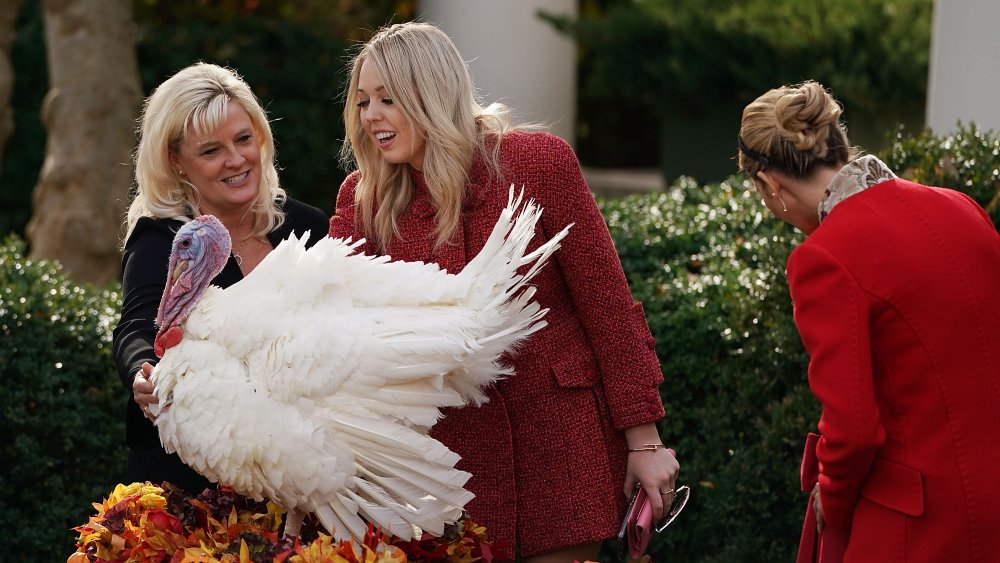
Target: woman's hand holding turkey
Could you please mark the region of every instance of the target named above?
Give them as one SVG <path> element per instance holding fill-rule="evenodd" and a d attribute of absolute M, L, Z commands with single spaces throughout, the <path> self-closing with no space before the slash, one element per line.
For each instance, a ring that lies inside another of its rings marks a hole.
<path fill-rule="evenodd" d="M 158 404 L 158 400 L 154 393 L 156 388 L 150 378 L 153 365 L 148 362 L 144 362 L 139 370 L 136 374 L 133 380 L 132 387 L 134 400 L 138 405 L 146 418 L 155 423 L 156 416 L 150 412 L 149 406 L 152 404 Z"/>

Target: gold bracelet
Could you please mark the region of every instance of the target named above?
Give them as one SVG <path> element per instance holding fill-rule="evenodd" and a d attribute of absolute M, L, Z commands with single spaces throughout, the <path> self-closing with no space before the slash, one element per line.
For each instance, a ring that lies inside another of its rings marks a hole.
<path fill-rule="evenodd" d="M 654 452 L 661 448 L 666 447 L 661 443 L 656 444 L 650 443 L 636 448 L 629 448 L 629 453 L 636 452 L 645 451 L 649 451 Z"/>

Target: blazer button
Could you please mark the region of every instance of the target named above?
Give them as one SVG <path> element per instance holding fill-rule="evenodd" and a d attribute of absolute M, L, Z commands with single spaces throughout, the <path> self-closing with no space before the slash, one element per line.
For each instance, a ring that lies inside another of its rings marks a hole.
<path fill-rule="evenodd" d="M 647 341 L 648 348 L 651 350 L 655 350 L 656 342 L 654 337 L 650 336 Z"/>
<path fill-rule="evenodd" d="M 648 408 L 649 413 L 654 415 L 659 413 L 659 406 L 655 404 L 650 404 Z"/>

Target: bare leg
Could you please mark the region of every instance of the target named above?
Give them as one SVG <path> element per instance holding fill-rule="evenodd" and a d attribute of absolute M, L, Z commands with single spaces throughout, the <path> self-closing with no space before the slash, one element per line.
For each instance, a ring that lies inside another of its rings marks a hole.
<path fill-rule="evenodd" d="M 583 562 L 588 561 L 596 561 L 602 544 L 602 542 L 595 542 L 593 543 L 576 545 L 559 550 L 529 557 L 523 559 L 523 563 L 572 563 L 575 561 Z"/>
<path fill-rule="evenodd" d="M 286 514 L 286 518 L 285 525 L 282 537 L 289 537 L 293 538 L 298 537 L 304 517 L 304 513 L 294 509 L 288 511 Z"/>

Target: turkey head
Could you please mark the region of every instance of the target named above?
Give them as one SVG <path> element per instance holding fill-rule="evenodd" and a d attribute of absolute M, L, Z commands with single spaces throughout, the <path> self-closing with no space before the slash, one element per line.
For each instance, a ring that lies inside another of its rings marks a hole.
<path fill-rule="evenodd" d="M 169 277 L 159 306 L 156 321 L 158 331 L 154 340 L 154 352 L 161 359 L 166 349 L 178 345 L 183 335 L 183 324 L 211 281 L 223 270 L 231 251 L 231 238 L 226 228 L 215 216 L 203 215 L 183 225 L 175 235 L 168 266 Z"/>

